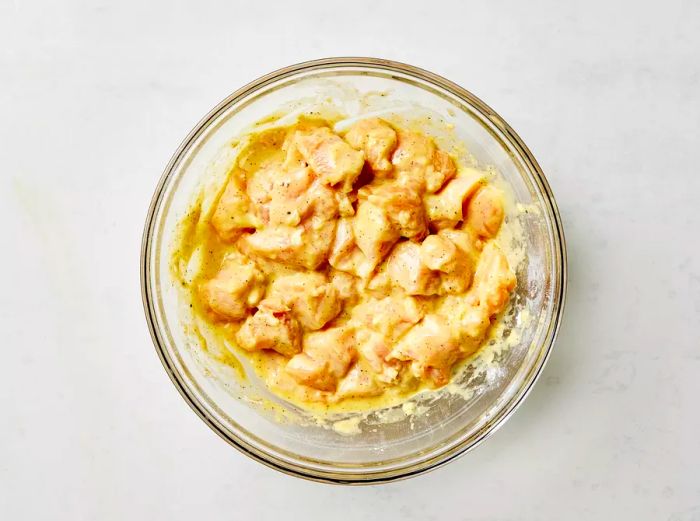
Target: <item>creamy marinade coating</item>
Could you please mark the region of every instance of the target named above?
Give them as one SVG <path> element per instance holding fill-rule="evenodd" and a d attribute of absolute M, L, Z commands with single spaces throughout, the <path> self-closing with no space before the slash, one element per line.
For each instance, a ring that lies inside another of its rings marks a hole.
<path fill-rule="evenodd" d="M 341 135 L 332 131 L 328 121 L 303 119 L 292 125 L 252 134 L 232 169 L 211 215 L 199 216 L 206 224 L 180 253 L 199 248 L 205 258 L 190 285 L 194 310 L 249 357 L 272 391 L 298 404 L 376 403 L 384 397 L 406 396 L 424 387 L 440 387 L 449 382 L 455 364 L 479 349 L 495 316 L 505 308 L 516 282 L 506 258 L 493 240 L 504 218 L 503 197 L 479 169 L 462 167 L 423 133 L 397 128 L 375 117 L 357 122 Z"/>

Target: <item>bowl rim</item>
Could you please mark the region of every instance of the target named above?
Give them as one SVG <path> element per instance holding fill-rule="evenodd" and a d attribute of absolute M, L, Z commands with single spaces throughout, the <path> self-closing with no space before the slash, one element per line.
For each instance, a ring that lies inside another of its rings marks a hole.
<path fill-rule="evenodd" d="M 232 93 L 220 102 L 197 123 L 180 144 L 168 162 L 158 182 L 149 206 L 143 232 L 140 256 L 140 278 L 142 302 L 152 341 L 163 367 L 174 385 L 187 404 L 216 434 L 242 453 L 263 464 L 286 474 L 314 481 L 337 484 L 376 484 L 400 480 L 428 472 L 442 466 L 474 449 L 495 433 L 511 416 L 529 394 L 542 372 L 550 356 L 558 334 L 565 308 L 568 278 L 567 271 L 567 250 L 562 220 L 550 186 L 539 164 L 528 147 L 510 125 L 489 106 L 471 92 L 443 77 L 421 68 L 392 60 L 367 57 L 332 57 L 301 62 L 275 70 L 252 81 Z M 560 270 L 558 284 L 559 292 L 552 296 L 558 304 L 554 310 L 546 347 L 538 365 L 533 367 L 524 384 L 493 420 L 488 422 L 471 440 L 465 439 L 427 459 L 397 469 L 365 472 L 358 466 L 359 472 L 320 471 L 279 459 L 270 454 L 239 439 L 231 437 L 217 419 L 209 414 L 183 380 L 162 343 L 151 298 L 153 291 L 150 274 L 151 239 L 164 191 L 182 155 L 190 145 L 227 106 L 270 83 L 308 70 L 319 70 L 335 67 L 367 67 L 373 69 L 398 72 L 440 87 L 475 107 L 502 132 L 528 166 L 549 209 L 555 243 L 558 248 Z"/>

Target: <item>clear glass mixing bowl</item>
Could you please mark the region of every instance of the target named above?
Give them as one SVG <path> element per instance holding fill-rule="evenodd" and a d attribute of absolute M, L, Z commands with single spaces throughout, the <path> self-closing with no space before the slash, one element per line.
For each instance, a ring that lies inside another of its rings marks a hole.
<path fill-rule="evenodd" d="M 169 376 L 189 405 L 219 436 L 244 453 L 273 468 L 308 479 L 338 483 L 375 483 L 400 479 L 433 469 L 472 449 L 496 430 L 521 403 L 541 372 L 551 350 L 562 315 L 566 284 L 566 250 L 561 220 L 550 188 L 533 155 L 509 125 L 477 97 L 454 83 L 422 69 L 381 59 L 361 58 L 333 58 L 302 63 L 273 72 L 234 92 L 200 121 L 175 152 L 157 186 L 146 220 L 141 253 L 141 283 L 145 312 L 155 347 Z M 182 299 L 169 270 L 169 250 L 177 224 L 223 148 L 253 123 L 296 100 L 317 96 L 320 88 L 330 84 L 362 92 L 383 92 L 387 102 L 416 103 L 454 125 L 454 132 L 480 164 L 494 166 L 511 187 L 516 201 L 532 209 L 519 217 L 525 233 L 527 259 L 517 268 L 518 284 L 510 315 L 513 320 L 526 313 L 532 319 L 519 325 L 519 342 L 494 360 L 497 369 L 490 377 L 471 381 L 471 396 L 463 397 L 445 394 L 433 401 L 427 414 L 390 423 L 367 425 L 360 434 L 349 436 L 318 425 L 282 422 L 246 401 L 234 378 L 212 371 L 196 342 L 183 329 L 179 309 Z"/>

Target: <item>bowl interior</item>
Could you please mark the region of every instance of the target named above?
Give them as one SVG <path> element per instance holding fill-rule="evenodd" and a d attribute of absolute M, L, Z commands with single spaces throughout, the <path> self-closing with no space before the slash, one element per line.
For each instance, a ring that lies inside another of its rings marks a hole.
<path fill-rule="evenodd" d="M 548 188 L 529 152 L 504 122 L 477 99 L 450 83 L 422 71 L 381 61 L 365 62 L 350 61 L 346 63 L 320 62 L 288 69 L 265 78 L 231 96 L 200 123 L 174 156 L 156 194 L 144 240 L 144 296 L 154 339 L 173 381 L 200 416 L 223 438 L 266 463 L 306 477 L 350 482 L 390 479 L 425 470 L 478 443 L 516 407 L 539 373 L 553 341 L 561 310 L 565 276 L 565 265 L 560 223 Z M 510 187 L 514 201 L 507 217 L 521 226 L 525 256 L 516 268 L 518 284 L 502 333 L 510 339 L 510 349 L 491 353 L 489 363 L 475 364 L 460 376 L 465 393 L 440 393 L 419 399 L 420 414 L 404 414 L 402 407 L 363 417 L 352 435 L 309 421 L 302 412 L 286 406 L 281 422 L 279 401 L 254 381 L 242 385 L 232 369 L 216 363 L 200 348 L 198 339 L 184 332 L 182 295 L 170 275 L 169 252 L 177 225 L 202 186 L 219 182 L 234 158 L 230 142 L 257 121 L 276 111 L 300 110 L 329 100 L 351 116 L 380 110 L 397 112 L 418 109 L 453 126 L 455 137 L 466 144 L 470 157 L 482 167 L 493 167 Z M 358 94 L 377 92 L 358 103 Z M 251 395 L 264 398 L 254 403 Z"/>

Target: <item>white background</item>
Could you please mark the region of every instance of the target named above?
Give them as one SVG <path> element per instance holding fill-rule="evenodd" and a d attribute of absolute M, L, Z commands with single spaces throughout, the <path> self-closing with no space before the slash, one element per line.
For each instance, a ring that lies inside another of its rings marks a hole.
<path fill-rule="evenodd" d="M 2 355 L 0 367 L 0 519 L 234 519 L 375 520 L 664 519 L 683 521 L 700 519 L 700 73 L 700 4 L 692 1 L 568 2 L 400 2 L 360 1 L 275 4 L 269 1 L 50 2 L 0 0 L 0 222 L 2 226 L 0 312 Z M 556 349 L 540 381 L 516 415 L 482 447 L 444 468 L 419 478 L 384 486 L 353 488 L 314 484 L 279 474 L 241 455 L 214 435 L 190 410 L 169 381 L 153 349 L 142 311 L 138 273 L 142 226 L 153 189 L 172 152 L 199 118 L 236 88 L 269 71 L 298 61 L 335 55 L 370 55 L 400 60 L 432 70 L 472 90 L 508 120 L 538 157 L 558 200 L 566 228 L 570 263 L 568 306 Z"/>

